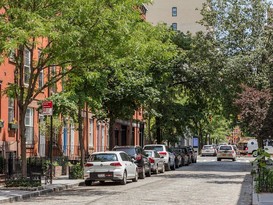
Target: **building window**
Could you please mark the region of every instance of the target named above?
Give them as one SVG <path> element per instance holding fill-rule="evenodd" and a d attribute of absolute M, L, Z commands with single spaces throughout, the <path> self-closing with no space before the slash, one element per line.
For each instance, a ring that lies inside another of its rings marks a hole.
<path fill-rule="evenodd" d="M 24 84 L 28 85 L 29 84 L 30 74 L 31 73 L 30 62 L 31 62 L 30 51 L 26 49 L 24 51 Z"/>
<path fill-rule="evenodd" d="M 101 127 L 101 143 L 102 151 L 105 151 L 105 142 L 104 144 L 105 138 L 105 127 L 103 124 Z"/>
<path fill-rule="evenodd" d="M 100 134 L 99 132 L 100 130 L 100 123 L 97 123 L 97 128 L 96 132 L 97 136 L 97 151 L 102 151 L 101 148 Z"/>
<path fill-rule="evenodd" d="M 15 117 L 14 106 L 14 99 L 13 98 L 9 98 L 8 101 L 8 122 L 13 122 Z"/>
<path fill-rule="evenodd" d="M 25 120 L 26 134 L 25 132 L 26 140 L 26 144 L 33 145 L 34 140 L 33 135 L 34 130 L 33 127 L 33 108 L 27 108 L 26 114 L 25 116 Z"/>
<path fill-rule="evenodd" d="M 42 69 L 39 74 L 39 80 L 38 81 L 39 85 L 38 83 L 40 89 L 41 88 L 42 88 L 44 84 L 44 73 Z M 38 62 L 40 60 L 41 50 L 38 50 L 38 59 L 39 57 Z"/>
<path fill-rule="evenodd" d="M 94 124 L 94 120 L 92 119 L 90 119 L 89 122 L 89 147 L 93 147 L 95 145 L 93 144 L 94 138 L 94 127 L 93 129 Z"/>
<path fill-rule="evenodd" d="M 177 7 L 172 7 L 172 16 L 175 17 L 177 16 Z"/>
<path fill-rule="evenodd" d="M 171 26 L 173 30 L 177 30 L 177 23 L 172 23 L 172 26 Z"/>

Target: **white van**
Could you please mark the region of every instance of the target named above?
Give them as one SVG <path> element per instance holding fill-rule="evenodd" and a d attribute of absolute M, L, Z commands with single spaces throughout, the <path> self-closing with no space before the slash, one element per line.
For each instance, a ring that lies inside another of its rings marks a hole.
<path fill-rule="evenodd" d="M 257 152 L 258 147 L 258 143 L 256 139 L 252 139 L 248 141 L 247 144 L 247 153 L 249 154 L 253 154 L 256 150 Z"/>
<path fill-rule="evenodd" d="M 249 154 L 253 154 L 251 155 L 255 156 L 258 154 L 254 153 L 257 151 L 258 147 L 258 143 L 256 139 L 252 139 L 247 142 L 247 153 Z M 264 150 L 270 154 L 273 154 L 273 140 L 267 139 L 268 140 L 264 140 Z"/>

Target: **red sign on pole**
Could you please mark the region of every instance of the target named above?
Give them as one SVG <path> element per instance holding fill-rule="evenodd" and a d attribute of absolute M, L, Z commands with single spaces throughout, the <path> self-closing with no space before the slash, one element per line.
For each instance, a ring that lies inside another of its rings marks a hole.
<path fill-rule="evenodd" d="M 53 113 L 53 102 L 51 101 L 44 101 L 42 104 L 42 114 L 45 115 L 52 115 Z"/>

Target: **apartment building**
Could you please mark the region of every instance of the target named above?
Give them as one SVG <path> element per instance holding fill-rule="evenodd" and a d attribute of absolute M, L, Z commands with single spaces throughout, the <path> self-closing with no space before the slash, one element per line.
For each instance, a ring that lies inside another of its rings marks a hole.
<path fill-rule="evenodd" d="M 202 30 L 203 31 L 206 29 L 196 22 L 201 20 L 202 16 L 201 16 L 200 12 L 202 8 L 202 4 L 206 1 L 202 0 L 153 0 L 153 3 L 146 5 L 147 11 L 146 16 L 146 20 L 154 25 L 161 23 L 165 23 L 170 26 L 175 30 L 179 30 L 184 33 L 188 32 L 195 33 Z"/>

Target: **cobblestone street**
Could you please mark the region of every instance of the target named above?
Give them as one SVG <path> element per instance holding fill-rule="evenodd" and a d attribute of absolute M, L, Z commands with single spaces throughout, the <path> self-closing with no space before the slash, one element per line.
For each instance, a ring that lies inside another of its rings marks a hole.
<path fill-rule="evenodd" d="M 49 205 L 66 204 L 95 204 L 99 205 L 104 204 L 118 205 L 123 204 L 157 204 L 206 205 L 251 205 L 252 181 L 250 173 L 251 169 L 250 162 L 254 158 L 244 157 L 239 158 L 235 163 L 229 160 L 224 160 L 217 162 L 215 157 L 199 157 L 197 163 L 182 167 L 173 171 L 166 172 L 163 174 L 153 175 L 135 183 L 128 181 L 128 184 L 124 186 L 114 183 L 96 184 L 92 186 L 81 186 L 69 190 L 53 193 L 47 195 L 29 199 L 21 202 L 15 202 L 16 205 L 25 205 L 30 203 L 34 205 L 43 204 Z"/>

